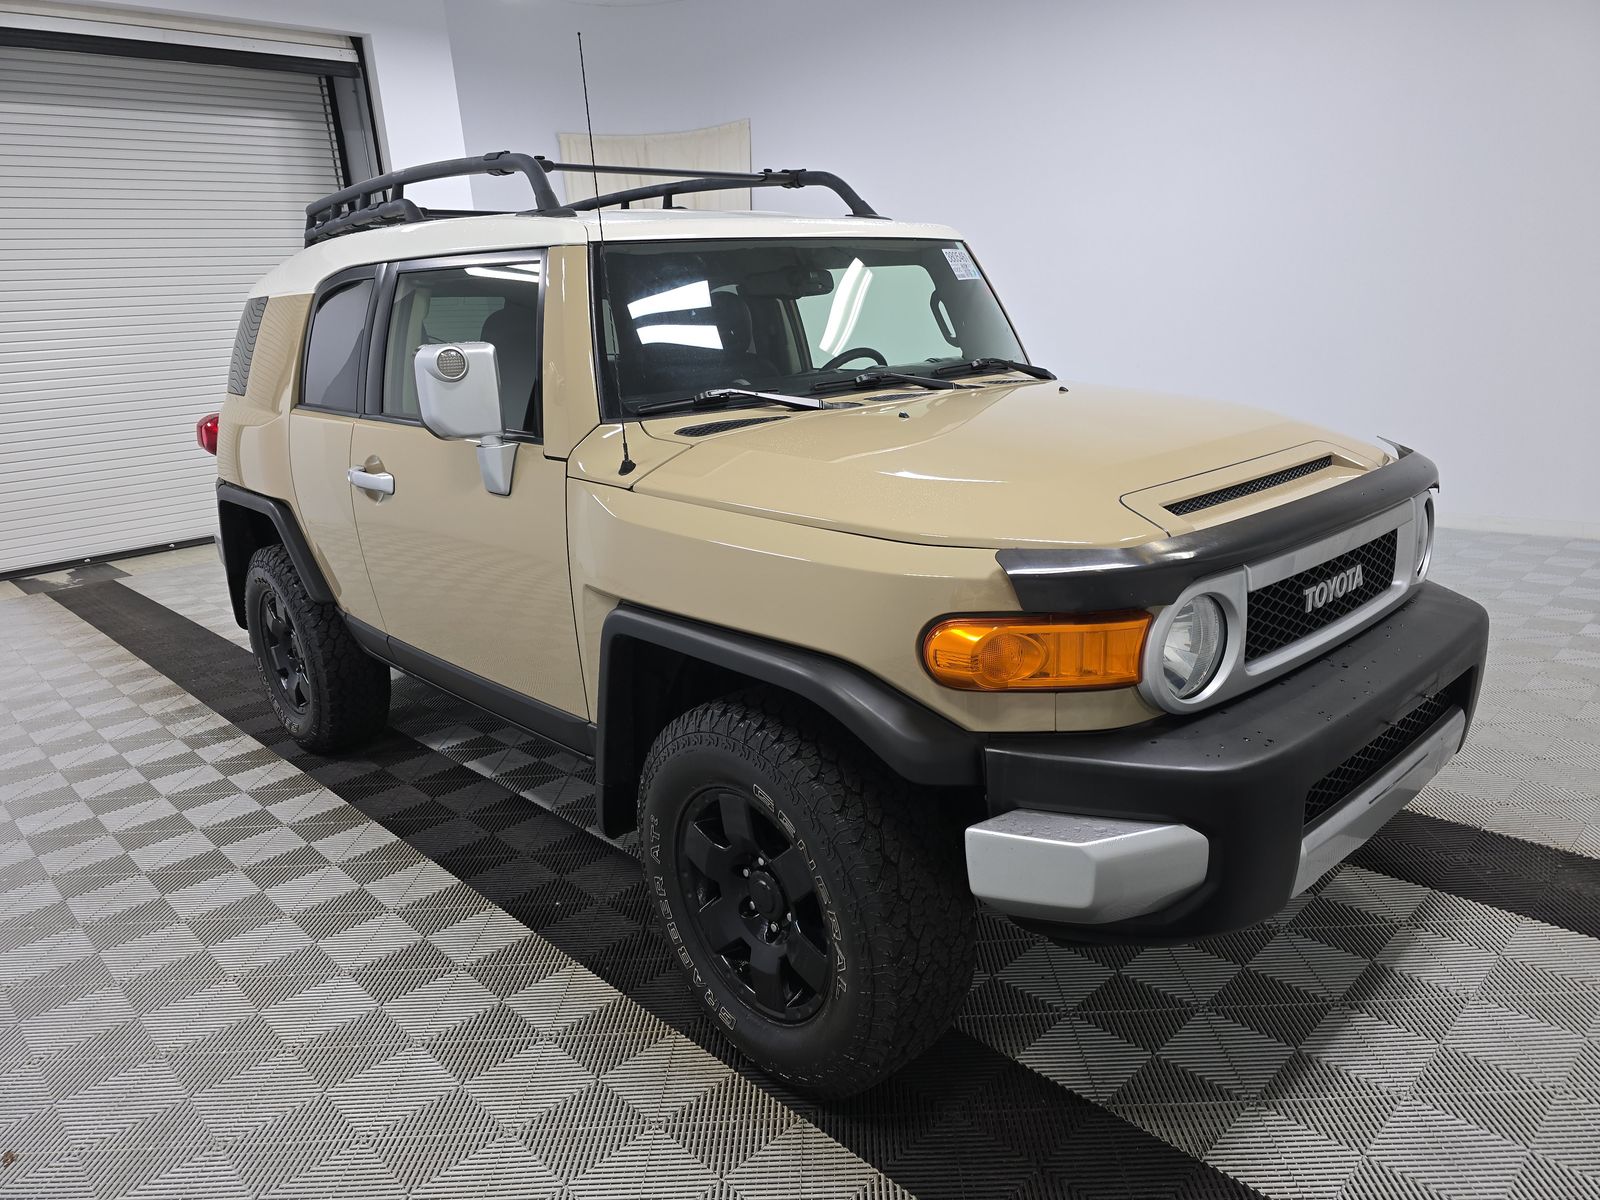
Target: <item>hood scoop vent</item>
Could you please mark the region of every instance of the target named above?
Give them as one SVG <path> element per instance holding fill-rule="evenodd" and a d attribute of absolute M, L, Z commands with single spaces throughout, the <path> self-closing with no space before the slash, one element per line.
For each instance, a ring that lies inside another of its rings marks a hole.
<path fill-rule="evenodd" d="M 730 419 L 678 428 L 674 432 L 679 436 L 695 438 L 707 436 L 744 427 L 758 425 L 784 419 L 787 414 Z"/>
<path fill-rule="evenodd" d="M 1185 515 L 1261 492 L 1330 468 L 1333 464 L 1333 455 L 1325 455 L 1319 458 L 1251 480 L 1164 505 L 1166 510 L 1175 515 Z"/>

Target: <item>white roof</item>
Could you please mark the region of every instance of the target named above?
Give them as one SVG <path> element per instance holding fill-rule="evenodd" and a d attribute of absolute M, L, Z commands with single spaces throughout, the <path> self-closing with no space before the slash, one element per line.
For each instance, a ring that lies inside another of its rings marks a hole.
<path fill-rule="evenodd" d="M 570 218 L 515 214 L 470 216 L 391 226 L 338 236 L 299 251 L 264 276 L 251 291 L 251 296 L 311 293 L 325 277 L 352 266 L 377 262 L 585 243 L 598 239 L 599 218 L 589 211 Z M 955 241 L 960 235 L 946 226 L 851 217 L 825 218 L 778 213 L 655 209 L 604 212 L 604 238 L 609 241 L 756 238 L 925 238 Z"/>

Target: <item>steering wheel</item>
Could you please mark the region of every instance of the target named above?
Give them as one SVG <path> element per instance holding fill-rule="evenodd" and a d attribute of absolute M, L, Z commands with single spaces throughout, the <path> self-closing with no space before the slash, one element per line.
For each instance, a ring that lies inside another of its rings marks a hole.
<path fill-rule="evenodd" d="M 819 369 L 824 371 L 836 369 L 846 363 L 859 358 L 868 358 L 873 360 L 881 367 L 887 367 L 886 357 L 878 351 L 869 347 L 856 347 L 845 351 L 835 356 L 822 365 Z"/>

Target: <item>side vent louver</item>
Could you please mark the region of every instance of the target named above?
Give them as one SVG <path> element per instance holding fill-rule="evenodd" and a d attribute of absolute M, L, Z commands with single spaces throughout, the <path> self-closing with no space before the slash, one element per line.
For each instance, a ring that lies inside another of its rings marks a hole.
<path fill-rule="evenodd" d="M 784 415 L 730 419 L 696 425 L 682 427 L 674 431 L 680 436 L 689 437 L 702 437 L 748 426 L 757 425 L 784 419 Z"/>
<path fill-rule="evenodd" d="M 1331 467 L 1334 459 L 1331 454 L 1268 475 L 1165 505 L 1166 510 L 1175 515 L 1185 515 L 1261 492 L 1288 482 L 1299 479 Z"/>
<path fill-rule="evenodd" d="M 237 330 L 229 371 L 228 392 L 237 395 L 245 395 L 247 388 L 250 367 L 259 330 L 269 299 L 263 296 L 250 299 L 244 307 Z"/>

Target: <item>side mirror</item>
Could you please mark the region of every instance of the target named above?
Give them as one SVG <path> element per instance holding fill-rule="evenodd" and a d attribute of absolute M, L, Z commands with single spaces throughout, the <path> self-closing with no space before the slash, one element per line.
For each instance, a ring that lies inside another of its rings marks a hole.
<path fill-rule="evenodd" d="M 503 426 L 499 399 L 500 385 L 494 346 L 486 342 L 464 343 L 422 345 L 415 354 L 415 371 L 418 399 L 423 423 L 436 436 L 446 439 L 472 439 L 501 434 Z"/>
<path fill-rule="evenodd" d="M 510 494 L 517 444 L 504 441 L 499 376 L 494 346 L 486 342 L 422 345 L 416 352 L 414 366 L 420 412 L 424 426 L 439 439 L 477 440 L 481 478 L 486 490 L 497 495 Z"/>

